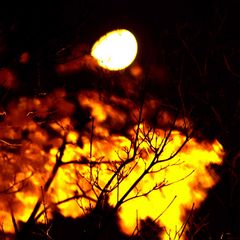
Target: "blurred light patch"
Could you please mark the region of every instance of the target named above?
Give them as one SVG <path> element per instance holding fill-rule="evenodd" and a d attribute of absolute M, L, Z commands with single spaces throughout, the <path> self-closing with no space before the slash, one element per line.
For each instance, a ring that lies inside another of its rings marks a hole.
<path fill-rule="evenodd" d="M 138 45 L 135 36 L 129 31 L 125 29 L 119 29 L 110 32 L 103 36 L 93 45 L 92 49 L 91 54 L 97 61 L 100 66 L 106 69 L 114 71 L 125 69 L 127 67 L 133 62 L 137 54 Z"/>
<path fill-rule="evenodd" d="M 0 86 L 5 88 L 10 89 L 16 87 L 16 79 L 15 75 L 10 69 L 6 68 L 1 68 L 0 71 Z"/>

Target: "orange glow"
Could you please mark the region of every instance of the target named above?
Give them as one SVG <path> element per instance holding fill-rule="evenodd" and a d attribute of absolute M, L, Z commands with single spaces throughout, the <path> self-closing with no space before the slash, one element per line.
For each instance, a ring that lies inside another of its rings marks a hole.
<path fill-rule="evenodd" d="M 130 72 L 135 78 L 140 79 L 143 77 L 143 69 L 138 65 L 134 65 L 136 66 L 132 66 L 130 70 Z"/>
<path fill-rule="evenodd" d="M 129 66 L 134 60 L 136 56 L 137 52 L 137 43 L 136 39 L 132 33 L 127 30 L 123 29 L 118 29 L 108 33 L 102 37 L 93 45 L 92 49 L 91 54 L 97 61 L 100 66 L 106 69 L 110 70 L 114 70 L 114 71 L 123 69 Z"/>
<path fill-rule="evenodd" d="M 19 60 L 19 61 L 21 64 L 25 64 L 29 63 L 30 57 L 30 56 L 29 52 L 24 52 L 20 55 Z"/>
<path fill-rule="evenodd" d="M 7 68 L 0 68 L 0 86 L 3 87 L 10 89 L 16 87 L 16 85 L 17 83 L 15 74 L 9 69 Z"/>
<path fill-rule="evenodd" d="M 116 107 L 117 103 L 122 106 L 130 108 L 134 114 L 138 111 L 133 109 L 134 103 L 115 97 L 104 101 L 96 92 L 81 92 L 78 99 L 81 107 L 89 111 L 91 118 L 82 132 L 77 132 L 74 128 L 71 118 L 73 106 L 64 100 L 65 93 L 62 89 L 45 98 L 34 99 L 22 98 L 15 105 L 11 105 L 5 120 L 8 127 L 4 131 L 0 131 L 0 139 L 20 139 L 23 130 L 28 131 L 28 137 L 13 146 L 20 149 L 18 153 L 11 153 L 4 150 L 0 153 L 0 167 L 6 169 L 0 176 L 0 210 L 0 222 L 4 224 L 5 231 L 13 231 L 9 209 L 9 203 L 17 220 L 26 221 L 39 198 L 43 197 L 42 188 L 51 174 L 53 169 L 60 154 L 59 150 L 63 141 L 63 136 L 66 136 L 66 144 L 60 166 L 48 190 L 44 195 L 44 202 L 47 207 L 47 214 L 50 219 L 51 211 L 56 205 L 64 216 L 78 217 L 83 215 L 95 207 L 101 192 L 118 168 L 122 167 L 119 173 L 108 186 L 109 194 L 109 202 L 114 208 L 123 197 L 123 202 L 119 207 L 119 212 L 121 228 L 126 234 L 132 234 L 137 226 L 137 221 L 150 217 L 165 229 L 161 237 L 166 240 L 175 235 L 176 231 L 179 231 L 186 218 L 185 213 L 194 205 L 197 209 L 206 197 L 209 189 L 218 182 L 218 177 L 207 168 L 211 164 L 222 164 L 223 150 L 221 144 L 216 140 L 212 142 L 199 142 L 191 137 L 181 149 L 187 137 L 178 130 L 151 129 L 148 123 L 134 124 L 123 134 L 112 130 L 124 126 L 131 117 L 120 108 Z M 31 116 L 46 116 L 53 107 L 56 103 L 57 121 L 50 122 L 47 130 L 41 127 L 41 123 L 34 121 Z M 9 188 L 19 190 L 11 194 L 6 192 Z M 134 185 L 139 178 L 147 169 L 148 171 L 138 183 Z M 177 119 L 176 124 L 181 125 L 182 119 Z M 173 157 L 173 155 L 180 147 L 181 151 Z M 155 154 L 165 147 L 160 155 Z M 1 146 L 5 146 L 7 142 L 0 142 Z M 134 142 L 138 148 L 134 151 Z M 5 126 L 1 121 L 0 128 Z M 38 214 L 42 211 L 43 207 L 39 209 Z M 132 185 L 132 190 L 126 195 Z M 43 215 L 39 220 L 43 222 Z"/>
<path fill-rule="evenodd" d="M 81 56 L 76 58 L 76 59 L 68 61 L 69 62 L 58 64 L 56 67 L 56 72 L 59 74 L 70 74 L 78 72 L 82 70 L 83 69 L 88 69 L 94 71 L 96 70 L 97 65 L 98 65 L 96 60 L 90 56 L 88 55 L 84 55 L 86 56 Z"/>

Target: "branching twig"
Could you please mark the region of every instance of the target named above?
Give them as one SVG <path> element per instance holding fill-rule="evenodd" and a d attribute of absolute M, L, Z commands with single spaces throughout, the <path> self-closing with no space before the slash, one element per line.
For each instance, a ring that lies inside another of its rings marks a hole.
<path fill-rule="evenodd" d="M 62 163 L 62 159 L 66 145 L 66 137 L 64 137 L 62 144 L 59 149 L 59 151 L 57 155 L 56 156 L 56 161 L 51 173 L 43 188 L 43 192 L 46 193 L 48 190 L 56 175 L 58 170 Z M 39 197 L 39 198 L 33 210 L 26 223 L 25 224 L 25 229 L 32 225 L 34 223 L 35 219 L 35 217 L 42 203 L 42 197 Z"/>

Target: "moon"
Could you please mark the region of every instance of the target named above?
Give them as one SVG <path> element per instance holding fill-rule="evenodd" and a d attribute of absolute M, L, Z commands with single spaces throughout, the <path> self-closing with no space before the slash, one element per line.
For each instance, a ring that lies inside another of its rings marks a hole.
<path fill-rule="evenodd" d="M 112 71 L 116 71 L 124 69 L 128 67 L 134 60 L 136 58 L 138 47 L 137 41 L 134 35 L 129 31 L 125 29 L 118 29 L 113 31 L 112 31 L 103 36 L 97 41 L 95 43 L 92 48 L 91 52 L 91 56 L 95 58 L 100 66 L 105 69 L 111 70 Z"/>

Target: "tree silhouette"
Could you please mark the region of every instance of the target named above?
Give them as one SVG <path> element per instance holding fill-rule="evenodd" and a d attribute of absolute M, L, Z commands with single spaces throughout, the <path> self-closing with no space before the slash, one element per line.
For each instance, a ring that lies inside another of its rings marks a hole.
<path fill-rule="evenodd" d="M 115 224 L 111 230 L 123 239 L 128 237 L 121 232 L 119 216 L 122 206 L 139 198 L 148 198 L 154 192 L 159 192 L 172 184 L 185 179 L 193 172 L 190 171 L 173 182 L 164 177 L 148 186 L 148 179 L 161 172 L 183 164 L 174 158 L 187 148 L 187 144 L 193 137 L 199 144 L 207 140 L 213 145 L 214 139 L 219 139 L 224 146 L 226 154 L 223 167 L 216 170 L 221 177 L 219 185 L 209 192 L 208 198 L 199 211 L 188 207 L 187 218 L 188 234 L 198 239 L 212 237 L 218 239 L 228 233 L 239 235 L 239 208 L 238 204 L 239 174 L 239 148 L 237 139 L 239 135 L 239 75 L 238 66 L 239 39 L 236 24 L 238 17 L 238 3 L 226 2 L 197 3 L 194 7 L 189 0 L 182 3 L 166 3 L 160 10 L 153 1 L 152 4 L 138 3 L 138 11 L 133 10 L 136 4 L 127 2 L 129 9 L 125 11 L 125 2 L 107 16 L 107 4 L 98 4 L 91 15 L 86 6 L 95 4 L 80 5 L 82 14 L 77 15 L 79 4 L 73 0 L 73 6 L 68 5 L 66 10 L 63 4 L 51 6 L 44 11 L 45 5 L 38 13 L 37 8 L 31 4 L 32 10 L 19 5 L 7 12 L 4 5 L 0 10 L 0 165 L 2 170 L 0 177 L 0 208 L 8 221 L 0 222 L 2 238 L 8 238 L 8 227 L 13 225 L 17 236 L 22 239 L 43 238 L 47 239 L 64 237 L 62 233 L 56 231 L 64 220 L 70 228 L 75 224 L 82 229 L 79 233 L 82 238 L 101 237 L 107 239 L 104 234 L 109 231 L 109 219 Z M 136 31 L 139 40 L 143 42 L 137 62 L 126 71 L 115 73 L 103 72 L 92 62 L 86 42 L 92 42 L 97 35 L 111 28 L 123 26 Z M 137 219 L 136 212 L 136 225 L 132 239 L 157 238 L 165 231 L 154 224 L 160 219 Z M 62 213 L 64 206 L 69 203 L 77 204 L 80 214 L 75 214 L 76 219 L 68 218 Z M 176 129 L 181 133 L 183 141 L 166 156 L 167 149 L 173 140 Z M 140 164 L 142 171 L 129 182 Z M 67 194 L 58 193 L 58 189 L 66 189 Z M 150 236 L 146 228 L 151 228 L 154 236 Z M 106 219 L 101 218 L 106 212 Z M 146 15 L 145 22 L 141 17 Z M 142 184 L 149 188 L 141 188 Z M 179 228 L 178 237 L 182 232 Z"/>
<path fill-rule="evenodd" d="M 185 133 L 181 142 L 167 156 L 162 156 L 167 146 L 173 139 L 174 131 L 177 127 L 178 112 L 164 124 L 166 130 L 161 131 L 143 119 L 144 111 L 144 105 L 140 105 L 139 111 L 132 113 L 131 126 L 136 126 L 130 131 L 126 131 L 126 136 L 119 137 L 113 132 L 109 135 L 106 131 L 115 131 L 114 128 L 104 129 L 100 127 L 102 123 L 106 124 L 104 113 L 99 109 L 96 116 L 96 108 L 108 108 L 106 114 L 115 118 L 120 111 L 115 109 L 117 102 L 114 107 L 109 104 L 101 107 L 97 106 L 98 102 L 94 102 L 94 97 L 103 97 L 95 93 L 90 93 L 90 106 L 85 95 L 80 95 L 79 101 L 82 108 L 91 107 L 85 114 L 94 116 L 86 121 L 81 133 L 74 130 L 71 124 L 71 117 L 75 111 L 72 103 L 66 100 L 66 96 L 63 90 L 58 90 L 51 95 L 29 98 L 24 97 L 10 104 L 6 115 L 1 124 L 7 130 L 1 134 L 1 166 L 7 169 L 2 176 L 1 196 L 6 196 L 7 200 L 5 204 L 9 204 L 9 209 L 16 235 L 21 239 L 32 239 L 38 219 L 43 218 L 47 227 L 51 223 L 48 216 L 51 211 L 55 212 L 61 204 L 72 201 L 77 201 L 80 209 L 85 215 L 89 213 L 100 217 L 102 212 L 106 212 L 105 220 L 97 220 L 102 224 L 95 237 L 104 233 L 112 216 L 116 216 L 122 204 L 135 198 L 146 197 L 153 191 L 158 191 L 162 188 L 172 184 L 164 179 L 160 179 L 149 187 L 143 190 L 139 185 L 147 176 L 151 176 L 173 166 L 180 164 L 178 160 L 171 161 L 182 149 L 192 136 L 184 120 L 181 131 Z M 54 186 L 54 182 L 60 170 L 70 166 L 69 184 L 74 185 L 71 195 L 58 201 L 51 200 L 51 192 L 57 191 Z M 15 216 L 16 209 L 22 204 L 18 197 L 19 192 L 27 195 L 32 191 L 35 195 L 35 202 L 27 220 L 19 225 Z M 102 144 L 106 147 L 111 147 L 109 156 L 103 156 L 97 144 Z M 109 206 L 109 198 L 114 194 L 117 200 Z M 146 166 L 139 170 L 138 175 L 134 177 L 135 171 L 142 165 Z M 127 186 L 124 186 L 126 180 L 130 179 L 132 174 L 134 176 Z M 118 107 L 127 103 L 123 101 Z M 83 199 L 89 203 L 83 204 Z M 177 179 L 181 182 L 187 175 L 182 179 Z M 111 153 L 116 152 L 114 157 Z M 14 142 L 10 139 L 14 137 Z M 88 146 L 87 151 L 84 147 Z M 112 140 L 113 146 L 110 146 Z"/>

